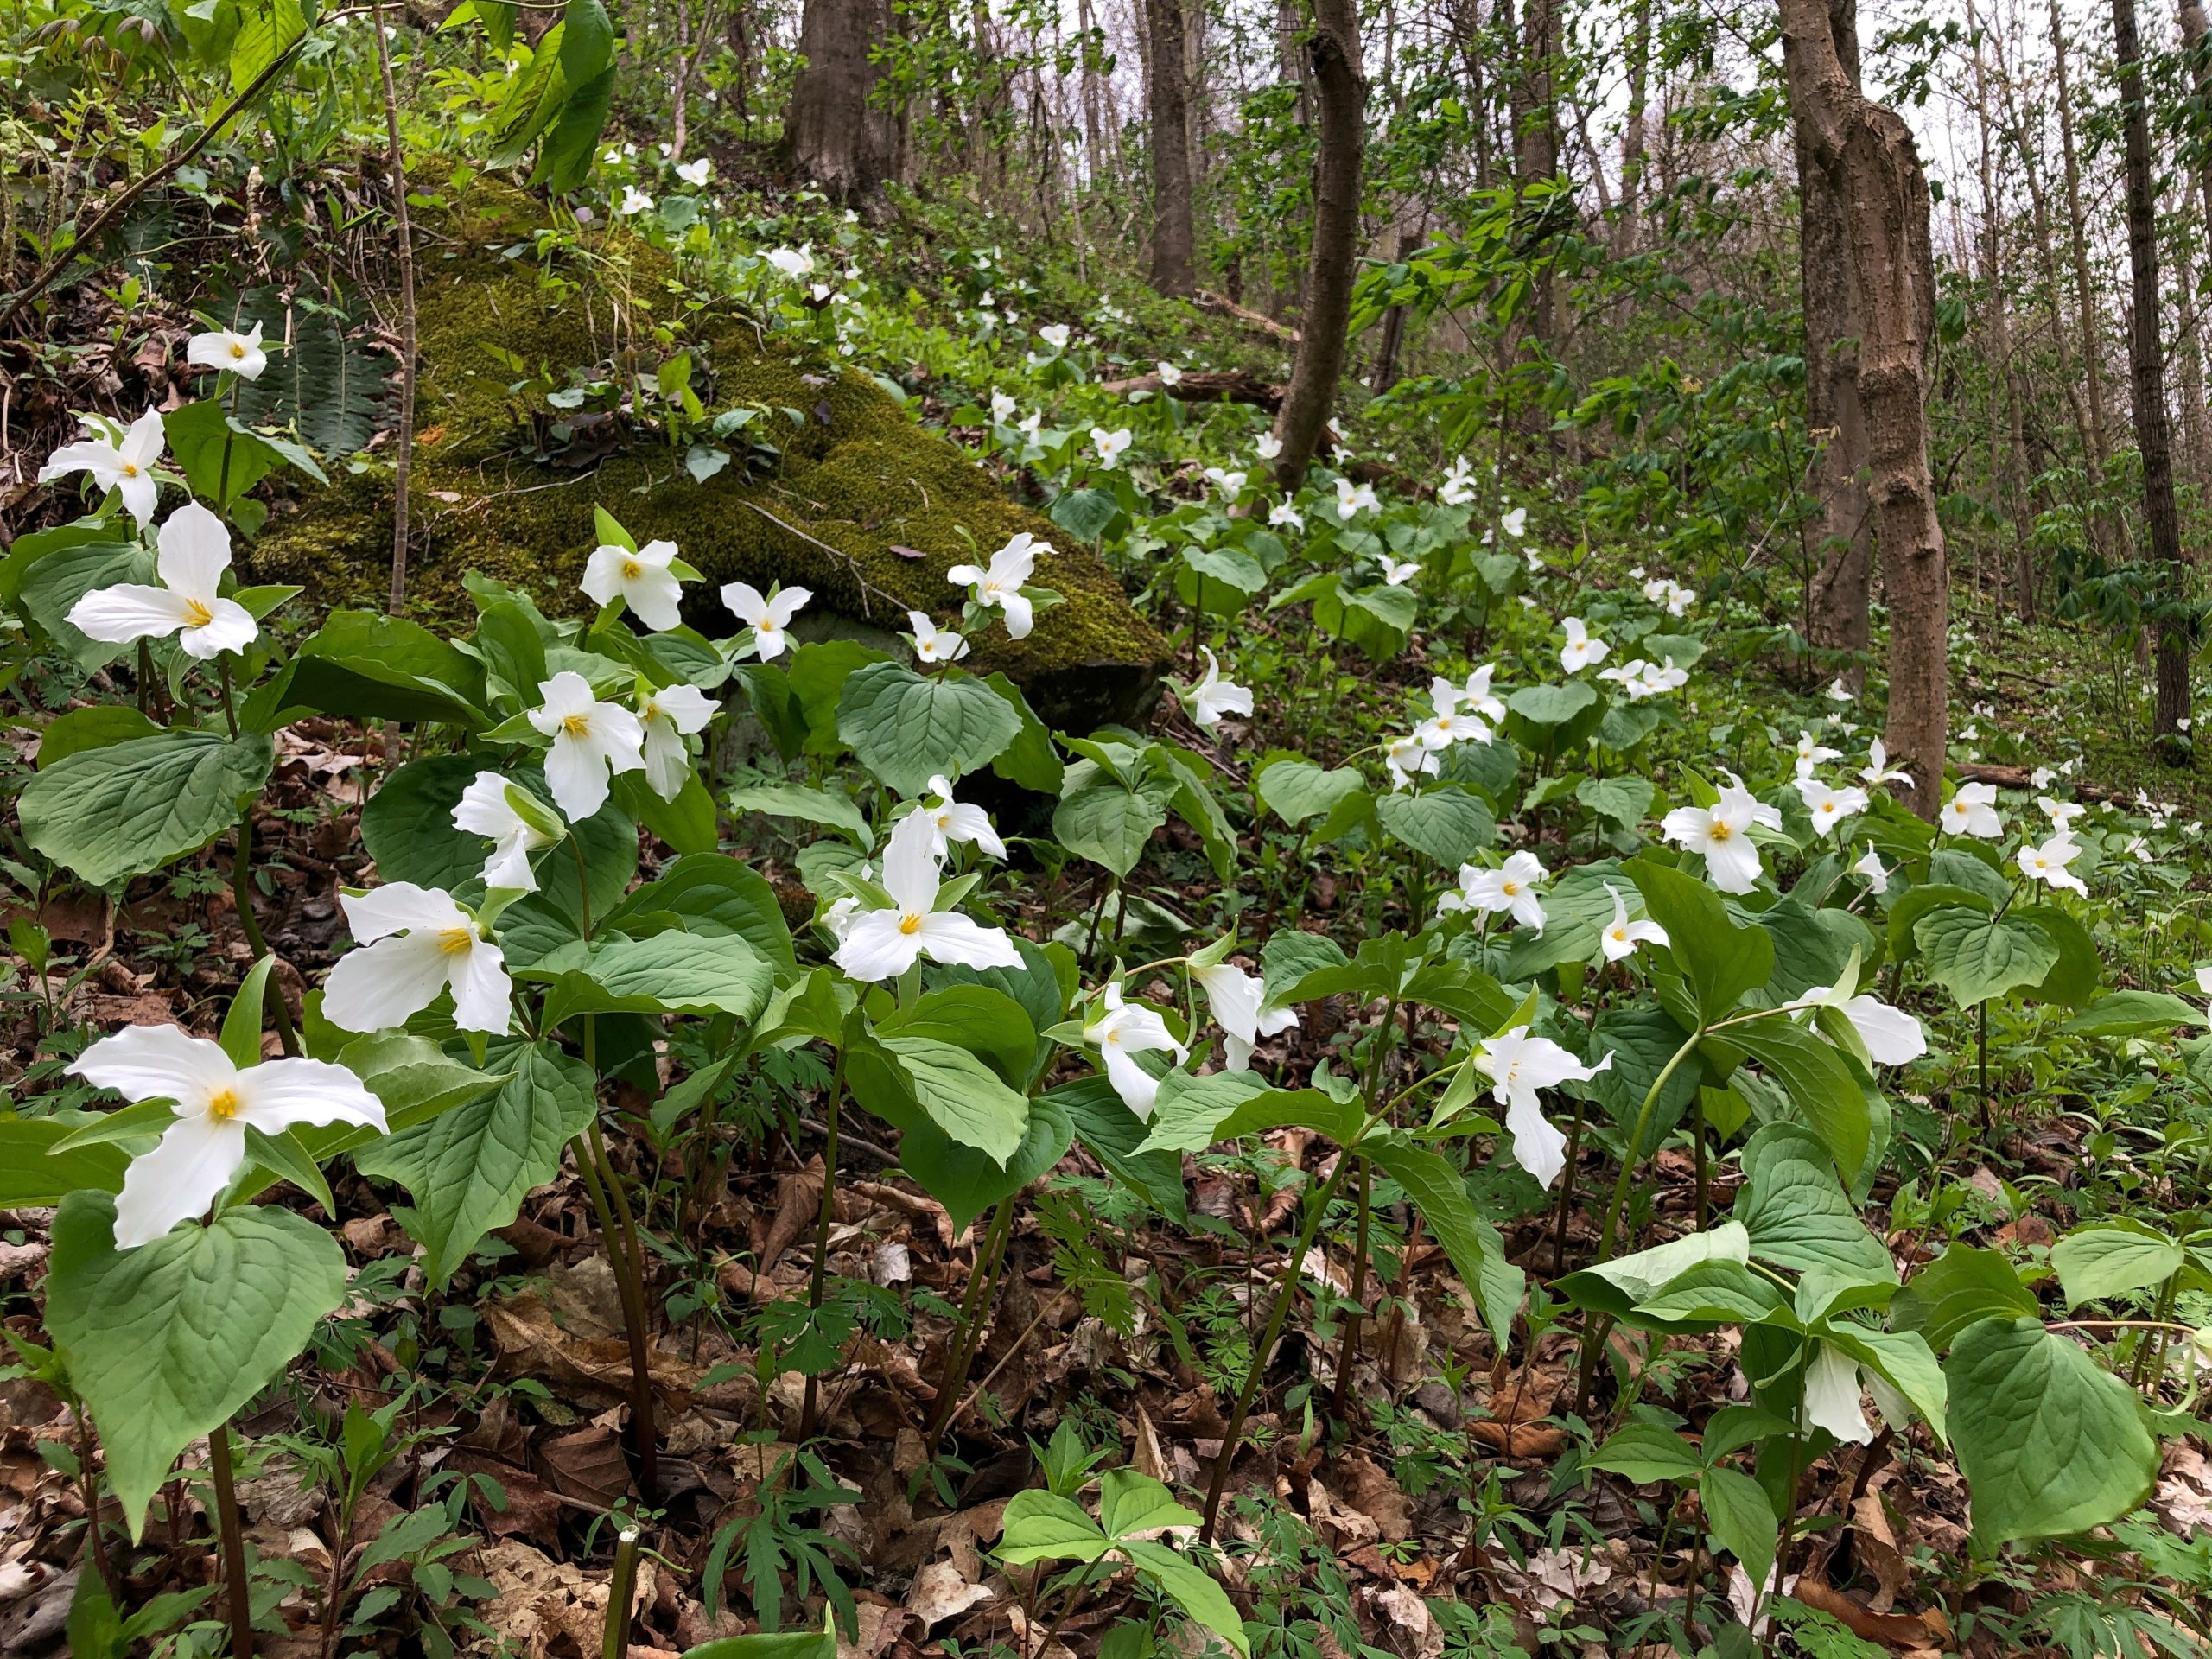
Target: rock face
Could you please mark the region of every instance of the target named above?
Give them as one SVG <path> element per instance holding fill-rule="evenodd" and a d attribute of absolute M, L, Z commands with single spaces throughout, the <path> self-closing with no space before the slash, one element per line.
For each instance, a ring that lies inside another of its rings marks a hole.
<path fill-rule="evenodd" d="M 409 587 L 410 609 L 463 609 L 461 575 L 474 568 L 528 591 L 550 613 L 574 613 L 588 604 L 575 587 L 596 538 L 593 509 L 602 505 L 639 540 L 669 539 L 709 580 L 689 589 L 687 620 L 716 636 L 735 631 L 715 590 L 731 579 L 812 588 L 817 626 L 864 633 L 905 629 L 910 607 L 950 621 L 963 597 L 944 578 L 950 565 L 982 560 L 1024 530 L 1056 546 L 1035 578 L 1067 601 L 1042 612 L 1029 639 L 981 645 L 966 666 L 1008 672 L 1046 723 L 1074 731 L 1135 719 L 1155 695 L 1169 652 L 1103 564 L 1036 513 L 1013 503 L 951 443 L 921 429 L 878 384 L 787 334 L 761 334 L 737 307 L 696 309 L 664 255 L 620 232 L 541 264 L 533 244 L 540 212 L 528 196 L 480 181 L 441 222 L 418 257 L 419 371 Z M 277 507 L 249 557 L 255 581 L 297 582 L 327 601 L 378 605 L 389 579 L 392 492 L 380 469 Z M 641 373 L 647 385 L 672 348 L 654 342 L 655 327 L 680 327 L 695 391 L 708 415 L 748 406 L 759 413 L 724 441 L 734 461 L 702 484 L 658 434 L 623 415 L 554 407 L 575 371 L 624 383 Z"/>

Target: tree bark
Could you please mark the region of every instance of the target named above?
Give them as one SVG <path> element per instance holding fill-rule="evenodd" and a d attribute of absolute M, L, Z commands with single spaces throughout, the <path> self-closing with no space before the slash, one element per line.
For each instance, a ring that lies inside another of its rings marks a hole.
<path fill-rule="evenodd" d="M 1291 381 L 1274 430 L 1283 447 L 1274 466 L 1278 485 L 1288 491 L 1299 486 L 1325 429 L 1344 357 L 1359 230 L 1363 160 L 1366 83 L 1362 68 L 1357 0 L 1315 0 L 1313 26 L 1306 47 L 1319 113 L 1313 181 L 1314 213 L 1305 309 Z"/>
<path fill-rule="evenodd" d="M 1185 31 L 1182 0 L 1143 0 L 1148 35 L 1148 120 L 1152 168 L 1154 218 L 1151 267 L 1151 284 L 1163 295 L 1185 296 L 1195 289 L 1192 188 L 1186 87 L 1185 79 Z"/>
<path fill-rule="evenodd" d="M 2099 487 L 2108 456 L 2108 428 L 2095 337 L 2095 301 L 2088 260 L 2089 240 L 2082 200 L 2078 149 L 2074 126 L 2065 35 L 2057 0 L 2050 0 L 2050 29 L 2055 62 L 2055 91 L 2061 134 L 2064 181 L 2076 292 L 2080 359 L 2088 391 L 2090 429 L 2095 452 L 2089 457 L 2092 488 Z"/>
<path fill-rule="evenodd" d="M 1623 255 L 1637 251 L 1641 242 L 1642 182 L 1648 153 L 1648 101 L 1653 31 L 1652 0 L 1635 0 L 1630 35 L 1627 82 L 1628 108 L 1622 135 L 1621 207 L 1615 251 Z"/>
<path fill-rule="evenodd" d="M 2186 578 L 2171 471 L 2171 441 L 2161 346 L 2155 189 L 2134 0 L 2113 0 L 2112 11 L 2122 111 L 2133 303 L 2129 334 L 2133 411 L 2143 479 L 2145 518 L 2152 557 L 2169 569 L 2169 601 L 2183 598 Z M 2158 622 L 2153 742 L 2178 736 L 2190 715 L 2189 643 L 2180 621 L 2169 615 Z"/>
<path fill-rule="evenodd" d="M 1890 614 L 1888 747 L 1913 774 L 1907 804 L 1931 819 L 1938 804 L 1948 740 L 1948 557 L 1928 456 L 1925 396 L 1935 322 L 1929 188 L 1910 130 L 1896 112 L 1866 100 L 1844 67 L 1825 0 L 1779 0 L 1790 103 L 1815 166 L 1826 175 L 1845 211 L 1844 232 L 1860 309 L 1858 390 L 1866 425 L 1871 493 Z"/>
<path fill-rule="evenodd" d="M 1793 124 L 1801 201 L 1800 273 L 1806 334 L 1808 425 L 1821 448 L 1813 480 L 1820 512 L 1802 527 L 1806 569 L 1810 574 L 1806 619 L 1809 642 L 1817 649 L 1863 653 L 1870 644 L 1870 593 L 1872 576 L 1872 505 L 1866 482 L 1866 434 L 1859 391 L 1859 303 L 1846 232 L 1844 207 L 1831 177 L 1813 150 L 1808 124 L 1801 116 Z M 1860 79 L 1855 0 L 1826 0 L 1830 35 L 1839 65 L 1855 92 Z M 1855 687 L 1863 685 L 1864 665 L 1854 664 L 1844 677 Z"/>
<path fill-rule="evenodd" d="M 899 176 L 903 162 L 898 119 L 871 97 L 883 73 L 874 54 L 889 37 L 892 22 L 890 0 L 805 0 L 798 48 L 804 60 L 794 80 L 785 147 L 789 170 L 820 188 L 831 200 L 846 205 L 879 202 L 885 186 Z"/>

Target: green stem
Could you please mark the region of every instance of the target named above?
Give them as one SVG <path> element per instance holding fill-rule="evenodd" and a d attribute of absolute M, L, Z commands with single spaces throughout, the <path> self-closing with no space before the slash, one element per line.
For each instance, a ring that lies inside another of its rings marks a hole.
<path fill-rule="evenodd" d="M 579 879 L 579 905 L 581 928 L 583 939 L 588 943 L 593 931 L 589 891 L 589 876 L 580 840 L 573 827 L 568 837 Z"/>
<path fill-rule="evenodd" d="M 980 1346 L 983 1327 L 982 1317 L 994 1295 L 1011 1229 L 1014 1198 L 1011 1194 L 1000 1201 L 976 1261 L 975 1272 L 963 1301 L 958 1321 L 947 1351 L 938 1401 L 925 1440 L 932 1452 L 948 1427 L 961 1389 L 964 1386 Z"/>
<path fill-rule="evenodd" d="M 631 1357 L 632 1439 L 639 1465 L 640 1489 L 649 1503 L 658 1496 L 657 1436 L 642 1274 L 627 1205 L 606 1154 L 595 1111 L 587 1132 L 570 1143 L 592 1202 L 617 1282 Z"/>
<path fill-rule="evenodd" d="M 639 1535 L 635 1527 L 624 1527 L 618 1534 L 602 1648 L 602 1659 L 625 1659 L 629 1649 L 627 1633 L 635 1592 Z"/>
<path fill-rule="evenodd" d="M 226 1584 L 233 1659 L 252 1659 L 253 1640 L 250 1593 L 242 1529 L 229 1441 L 230 1426 L 227 1421 L 218 1426 L 209 1437 L 212 1475 Z"/>
<path fill-rule="evenodd" d="M 1348 1148 L 1339 1155 L 1337 1166 L 1311 1205 L 1297 1241 L 1279 1278 L 1274 1302 L 1224 1435 L 1221 1452 L 1211 1480 L 1199 1535 L 1201 1543 L 1212 1542 L 1227 1482 L 1244 1426 L 1294 1297 L 1301 1266 L 1329 1205 L 1356 1154 Z"/>
<path fill-rule="evenodd" d="M 1342 1421 L 1346 1409 L 1350 1376 L 1358 1349 L 1363 1315 L 1370 1241 L 1371 1165 L 1362 1159 L 1357 1201 L 1357 1218 L 1349 1294 L 1350 1306 L 1344 1322 L 1331 1414 Z"/>
<path fill-rule="evenodd" d="M 809 1297 L 810 1319 L 818 1313 L 823 1296 L 830 1235 L 833 1220 L 841 1103 L 844 1088 L 846 1050 L 842 1042 L 837 1049 L 828 1106 L 824 1114 L 825 1143 L 823 1156 L 823 1182 L 813 1261 L 810 1273 Z M 814 1437 L 818 1404 L 818 1375 L 808 1376 L 798 1439 L 803 1446 Z"/>
<path fill-rule="evenodd" d="M 1670 1058 L 1646 1094 L 1636 1118 L 1605 1218 L 1596 1263 L 1600 1265 L 1611 1260 L 1620 1216 L 1626 1204 L 1636 1171 L 1641 1163 L 1641 1152 L 1659 1096 L 1679 1066 L 1693 1054 L 1709 1029 L 1719 1029 L 1715 1027 L 1693 1033 Z"/>

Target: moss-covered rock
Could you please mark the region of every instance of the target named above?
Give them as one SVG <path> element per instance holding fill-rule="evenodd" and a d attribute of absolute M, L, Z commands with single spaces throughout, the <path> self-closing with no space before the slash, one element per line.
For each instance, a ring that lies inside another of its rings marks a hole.
<path fill-rule="evenodd" d="M 549 612 L 574 613 L 587 604 L 575 586 L 594 543 L 594 506 L 603 505 L 640 540 L 668 538 L 709 581 L 690 590 L 690 620 L 714 634 L 735 627 L 713 591 L 729 579 L 810 587 L 813 613 L 881 630 L 903 629 L 908 607 L 950 619 L 962 598 L 944 575 L 1026 530 L 1060 548 L 1036 578 L 1065 597 L 1021 643 L 996 635 L 970 662 L 981 672 L 1001 668 L 1023 686 L 1042 719 L 1066 729 L 1131 719 L 1156 691 L 1167 650 L 1101 563 L 1003 493 L 952 444 L 919 427 L 871 378 L 817 364 L 808 346 L 759 332 L 736 305 L 699 310 L 679 288 L 666 257 L 632 238 L 543 267 L 529 245 L 537 224 L 536 204 L 521 194 L 481 182 L 434 230 L 417 271 L 420 357 L 409 586 L 410 609 L 463 611 L 460 576 L 474 568 L 530 592 Z M 654 326 L 678 322 L 709 410 L 756 404 L 766 410 L 728 445 L 761 435 L 781 451 L 766 467 L 733 464 L 701 485 L 651 433 L 636 430 L 586 464 L 581 441 L 550 464 L 538 461 L 545 429 L 564 417 L 544 400 L 577 367 L 652 371 L 669 349 L 652 344 Z M 330 602 L 378 603 L 389 580 L 392 493 L 387 469 L 374 468 L 277 508 L 250 556 L 254 580 L 297 582 Z"/>

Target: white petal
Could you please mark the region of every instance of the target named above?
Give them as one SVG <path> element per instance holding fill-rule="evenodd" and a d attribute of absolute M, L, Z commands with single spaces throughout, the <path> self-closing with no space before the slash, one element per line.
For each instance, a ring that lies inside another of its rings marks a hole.
<path fill-rule="evenodd" d="M 1007 856 L 1006 848 L 983 809 L 974 804 L 955 804 L 948 810 L 944 833 L 952 840 L 971 842 L 990 856 L 1003 859 Z"/>
<path fill-rule="evenodd" d="M 622 589 L 627 606 L 650 630 L 656 632 L 670 631 L 680 626 L 681 583 L 677 576 L 664 566 L 658 568 L 648 566 L 641 575 L 626 580 Z"/>
<path fill-rule="evenodd" d="M 1858 1364 L 1847 1355 L 1827 1342 L 1816 1342 L 1815 1353 L 1806 1370 L 1804 1389 L 1804 1415 L 1808 1423 L 1827 1429 L 1839 1441 L 1864 1445 L 1872 1441 L 1874 1431 L 1863 1409 Z"/>
<path fill-rule="evenodd" d="M 410 1017 L 431 1005 L 445 984 L 453 958 L 442 949 L 438 935 L 428 931 L 384 938 L 340 957 L 326 980 L 324 1006 L 326 1016 L 342 1030 L 369 1032 L 403 1026 Z"/>
<path fill-rule="evenodd" d="M 1024 965 L 1022 957 L 1004 931 L 983 927 L 970 918 L 952 911 L 925 915 L 917 937 L 932 961 L 981 969 L 995 967 L 1019 969 Z"/>
<path fill-rule="evenodd" d="M 1844 1012 L 1877 1065 L 1902 1065 L 1925 1053 L 1928 1047 L 1924 1031 L 1916 1017 L 1884 1003 L 1871 995 L 1855 996 L 1844 1006 Z"/>
<path fill-rule="evenodd" d="M 604 804 L 609 794 L 607 766 L 596 747 L 588 741 L 563 734 L 556 737 L 543 764 L 544 775 L 557 807 L 571 823 L 579 823 L 594 816 Z"/>
<path fill-rule="evenodd" d="M 882 886 L 903 912 L 930 914 L 941 884 L 936 847 L 937 834 L 933 818 L 925 811 L 917 810 L 900 819 L 893 830 L 885 849 L 882 866 Z"/>
<path fill-rule="evenodd" d="M 384 1107 L 352 1071 L 344 1066 L 305 1058 L 288 1058 L 265 1061 L 238 1074 L 238 1119 L 267 1134 L 278 1134 L 296 1123 L 320 1126 L 339 1122 L 386 1129 Z"/>
<path fill-rule="evenodd" d="M 1210 968 L 1194 968 L 1192 971 L 1206 994 L 1215 1020 L 1228 1033 L 1249 1045 L 1255 1039 L 1262 997 L 1262 980 L 1230 963 L 1224 963 Z"/>
<path fill-rule="evenodd" d="M 215 598 L 222 575 L 231 567 L 232 553 L 229 532 L 217 515 L 196 502 L 191 502 L 173 512 L 158 531 L 156 569 L 161 583 L 180 595 L 207 603 Z"/>
<path fill-rule="evenodd" d="M 217 1041 L 194 1037 L 175 1025 L 137 1025 L 124 1027 L 92 1044 L 66 1070 L 99 1088 L 113 1090 L 131 1102 L 164 1097 L 180 1102 L 188 1110 L 196 1110 L 215 1094 L 232 1085 L 238 1071 Z"/>
<path fill-rule="evenodd" d="M 1108 1079 L 1124 1103 L 1139 1118 L 1148 1119 L 1154 1110 L 1160 1080 L 1150 1076 L 1122 1046 L 1110 1043 L 1101 1046 L 1102 1057 Z"/>
<path fill-rule="evenodd" d="M 740 581 L 723 585 L 719 594 L 727 607 L 745 625 L 757 629 L 769 615 L 769 604 L 765 595 L 749 583 Z"/>
<path fill-rule="evenodd" d="M 122 504 L 142 529 L 151 521 L 158 499 L 158 486 L 151 472 L 143 469 L 136 475 L 118 478 L 117 484 Z"/>
<path fill-rule="evenodd" d="M 906 933 L 900 927 L 903 912 L 896 909 L 871 911 L 853 918 L 834 957 L 836 966 L 854 980 L 876 982 L 899 976 L 918 962 L 921 947 L 920 933 Z"/>
<path fill-rule="evenodd" d="M 41 467 L 37 476 L 38 482 L 50 482 L 75 471 L 88 473 L 103 489 L 114 486 L 120 478 L 120 457 L 115 447 L 102 440 L 84 440 L 65 445 L 55 450 Z"/>
<path fill-rule="evenodd" d="M 162 1238 L 178 1223 L 203 1214 L 229 1183 L 245 1158 L 245 1128 L 234 1120 L 223 1122 L 201 1115 L 172 1122 L 153 1150 L 132 1160 L 117 1199 L 114 1238 L 119 1250 L 136 1248 Z"/>
<path fill-rule="evenodd" d="M 648 785 L 661 799 L 673 802 L 691 771 L 690 758 L 680 734 L 671 723 L 657 719 L 645 725 L 643 754 Z"/>
<path fill-rule="evenodd" d="M 167 636 L 194 622 L 194 614 L 185 598 L 163 588 L 136 583 L 123 583 L 85 594 L 71 609 L 67 620 L 89 639 L 106 643 L 125 643 L 143 638 Z"/>
<path fill-rule="evenodd" d="M 250 612 L 232 599 L 217 598 L 207 602 L 212 613 L 210 621 L 200 626 L 188 626 L 179 632 L 179 645 L 189 655 L 199 660 L 208 660 L 226 652 L 243 652 L 257 636 L 258 629 Z"/>
<path fill-rule="evenodd" d="M 512 982 L 499 947 L 487 941 L 479 940 L 465 950 L 452 953 L 448 959 L 455 1008 L 455 1023 L 462 1029 L 505 1036 L 512 1027 Z"/>
<path fill-rule="evenodd" d="M 1547 1188 L 1555 1183 L 1565 1166 L 1566 1136 L 1545 1118 L 1534 1092 L 1515 1090 L 1509 1103 L 1505 1124 L 1512 1138 L 1513 1160 Z"/>
<path fill-rule="evenodd" d="M 803 588 L 792 588 L 781 590 L 766 606 L 767 615 L 775 627 L 779 630 L 786 628 L 798 613 L 812 597 L 811 590 Z"/>
<path fill-rule="evenodd" d="M 1032 632 L 1033 626 L 1033 605 L 1027 596 L 1017 592 L 1008 592 L 1003 595 L 1001 601 L 1007 624 L 1009 639 L 1014 640 L 1023 639 Z"/>
<path fill-rule="evenodd" d="M 391 882 L 359 894 L 340 893 L 339 899 L 355 941 L 365 945 L 392 933 L 410 930 L 441 931 L 470 925 L 470 918 L 448 893 L 408 882 Z"/>
<path fill-rule="evenodd" d="M 480 874 L 486 888 L 504 888 L 525 892 L 539 891 L 531 859 L 534 842 L 540 839 L 524 830 L 497 841 Z"/>
<path fill-rule="evenodd" d="M 127 429 L 118 448 L 121 461 L 137 466 L 143 473 L 161 460 L 165 442 L 165 429 L 162 416 L 157 410 L 149 407 Z"/>
<path fill-rule="evenodd" d="M 1761 868 L 1758 850 L 1749 839 L 1739 833 L 1721 840 L 1709 840 L 1703 849 L 1711 885 L 1722 893 L 1738 894 L 1751 893 L 1757 886 Z"/>

